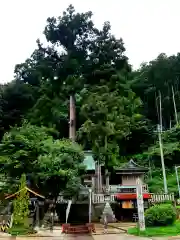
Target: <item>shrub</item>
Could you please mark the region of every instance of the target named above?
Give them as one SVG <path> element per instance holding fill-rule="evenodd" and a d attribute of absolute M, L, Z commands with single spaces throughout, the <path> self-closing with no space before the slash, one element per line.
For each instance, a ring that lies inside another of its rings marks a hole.
<path fill-rule="evenodd" d="M 173 224 L 176 219 L 176 212 L 174 207 L 170 204 L 158 204 L 160 205 L 155 205 L 146 210 L 145 215 L 146 226 L 165 226 Z"/>
<path fill-rule="evenodd" d="M 13 202 L 13 213 L 14 217 L 13 221 L 13 225 L 17 225 L 19 226 L 24 225 L 24 226 L 28 225 L 29 207 L 29 196 L 28 192 L 26 188 L 26 176 L 27 175 L 23 174 L 20 180 L 19 193 L 18 193 L 16 198 Z"/>

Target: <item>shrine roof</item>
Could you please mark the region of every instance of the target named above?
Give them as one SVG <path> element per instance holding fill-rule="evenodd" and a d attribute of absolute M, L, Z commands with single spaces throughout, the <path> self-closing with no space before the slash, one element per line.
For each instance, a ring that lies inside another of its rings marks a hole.
<path fill-rule="evenodd" d="M 85 157 L 84 162 L 83 162 L 86 167 L 86 170 L 95 170 L 95 162 L 91 151 L 86 151 L 85 153 Z"/>
<path fill-rule="evenodd" d="M 124 172 L 126 171 L 130 172 L 128 171 L 139 172 L 147 172 L 148 170 L 148 169 L 142 166 L 141 166 L 136 163 L 131 159 L 130 161 L 124 164 L 120 167 L 115 167 L 113 168 L 118 171 L 122 171 Z"/>
<path fill-rule="evenodd" d="M 131 159 L 130 161 L 124 164 L 120 167 L 116 166 L 114 166 L 114 170 L 118 172 L 147 172 L 148 170 L 148 169 L 144 167 L 139 165 L 136 163 Z M 91 171 L 95 171 L 95 162 L 93 156 L 92 151 L 85 151 L 85 157 L 84 162 L 83 162 L 86 167 L 86 170 Z"/>
<path fill-rule="evenodd" d="M 26 187 L 22 188 L 22 189 L 18 191 L 13 194 L 9 195 L 6 196 L 5 199 L 9 199 L 15 197 L 17 197 L 15 196 L 21 192 L 21 191 L 25 189 L 32 194 L 37 197 L 39 197 L 43 199 L 45 199 L 45 197 L 44 196 L 39 194 L 31 189 L 27 187 Z"/>

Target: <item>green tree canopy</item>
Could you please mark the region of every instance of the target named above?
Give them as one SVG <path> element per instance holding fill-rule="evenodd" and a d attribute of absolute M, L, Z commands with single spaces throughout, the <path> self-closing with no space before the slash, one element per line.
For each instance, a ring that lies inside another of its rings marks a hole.
<path fill-rule="evenodd" d="M 22 173 L 26 173 L 33 187 L 38 188 L 46 195 L 49 193 L 54 196 L 58 196 L 59 192 L 65 190 L 69 183 L 74 178 L 80 179 L 82 174 L 84 173 L 84 164 L 83 166 L 84 155 L 82 150 L 80 146 L 76 143 L 72 142 L 69 140 L 54 140 L 51 134 L 53 129 L 48 129 L 44 127 L 39 127 L 25 123 L 24 123 L 22 127 L 14 128 L 8 133 L 7 132 L 3 138 L 2 143 L 0 147 L 1 148 L 0 161 L 1 165 L 4 169 L 4 173 L 9 177 L 14 179 L 20 177 Z"/>
<path fill-rule="evenodd" d="M 32 108 L 32 107 L 35 103 L 38 96 L 37 88 L 28 85 L 21 81 L 13 81 L 9 83 L 4 85 L 0 86 L 0 133 L 0 139 L 1 139 L 6 131 L 9 131 L 10 127 L 17 125 L 21 125 L 22 124 L 22 120 L 24 119 L 26 115 L 28 110 Z"/>
<path fill-rule="evenodd" d="M 123 139 L 127 138 L 130 135 L 132 126 L 137 122 L 141 121 L 143 117 L 140 113 L 139 110 L 141 106 L 141 102 L 139 98 L 136 97 L 132 90 L 128 88 L 126 81 L 114 70 L 108 66 L 104 66 L 104 73 L 101 69 L 101 75 L 98 71 L 96 78 L 100 78 L 98 85 L 89 88 L 83 92 L 83 98 L 81 108 L 81 114 L 85 120 L 81 127 L 79 131 L 80 138 L 81 138 L 86 142 L 86 138 L 91 143 L 92 149 L 95 154 L 98 158 L 105 162 L 106 166 L 116 164 L 119 157 L 120 151 L 121 146 L 119 146 L 119 142 Z"/>
<path fill-rule="evenodd" d="M 158 107 L 157 100 L 160 90 L 162 97 L 162 107 L 163 125 L 166 129 L 170 127 L 170 120 L 172 121 L 172 125 L 175 118 L 174 115 L 174 108 L 172 98 L 172 86 L 175 93 L 175 98 L 177 106 L 179 112 L 179 96 L 180 86 L 179 82 L 180 76 L 180 54 L 174 55 L 167 57 L 167 55 L 162 52 L 157 58 L 153 60 L 148 64 L 142 64 L 141 68 L 135 73 L 132 83 L 133 90 L 135 91 L 138 96 L 140 96 L 143 101 L 145 106 L 144 111 L 147 117 L 152 120 L 155 125 L 158 121 L 159 112 L 158 114 Z"/>

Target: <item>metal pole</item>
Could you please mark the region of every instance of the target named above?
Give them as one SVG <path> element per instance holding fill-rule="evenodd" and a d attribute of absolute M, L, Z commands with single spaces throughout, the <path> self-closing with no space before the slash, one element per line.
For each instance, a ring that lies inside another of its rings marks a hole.
<path fill-rule="evenodd" d="M 159 90 L 159 116 L 160 120 L 159 118 L 160 122 L 160 131 L 162 134 L 162 128 L 163 130 L 162 125 L 163 127 L 162 120 L 162 102 L 161 97 L 161 93 Z"/>
<path fill-rule="evenodd" d="M 163 175 L 164 186 L 164 190 L 165 194 L 168 194 L 167 181 L 166 177 L 166 173 L 164 161 L 163 149 L 162 144 L 162 140 L 161 133 L 162 132 L 158 131 L 159 141 L 160 150 L 161 160 Z"/>
<path fill-rule="evenodd" d="M 177 182 L 178 187 L 179 197 L 180 199 L 180 187 L 179 180 L 178 171 L 178 167 L 175 166 L 175 170 Z"/>
<path fill-rule="evenodd" d="M 166 173 L 164 161 L 163 147 L 162 140 L 162 108 L 161 97 L 161 93 L 159 90 L 159 101 L 160 115 L 159 113 L 160 117 L 160 125 L 158 131 L 159 143 L 160 149 L 161 161 L 163 174 L 164 186 L 164 190 L 165 194 L 168 194 L 167 181 L 166 177 Z"/>
<path fill-rule="evenodd" d="M 172 85 L 172 92 L 173 98 L 174 110 L 175 116 L 176 124 L 178 124 L 178 120 L 177 109 L 175 99 L 174 89 Z"/>
<path fill-rule="evenodd" d="M 91 223 L 91 216 L 92 202 L 92 196 L 91 192 L 92 194 L 92 189 L 89 189 L 89 223 Z"/>

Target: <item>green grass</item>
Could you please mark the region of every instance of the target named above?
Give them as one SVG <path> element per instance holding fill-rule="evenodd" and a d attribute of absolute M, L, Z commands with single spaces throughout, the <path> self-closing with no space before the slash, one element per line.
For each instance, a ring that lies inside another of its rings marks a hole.
<path fill-rule="evenodd" d="M 173 225 L 168 226 L 156 227 L 147 227 L 145 231 L 141 232 L 139 230 L 137 227 L 132 228 L 128 229 L 128 233 L 133 235 L 144 236 L 150 237 L 155 236 L 173 236 L 180 235 L 180 221 L 176 221 Z"/>
<path fill-rule="evenodd" d="M 18 226 L 13 226 L 12 228 L 8 229 L 8 233 L 12 235 L 12 236 L 23 235 L 27 235 L 36 233 L 36 231 L 35 231 L 31 228 L 30 227 Z"/>

